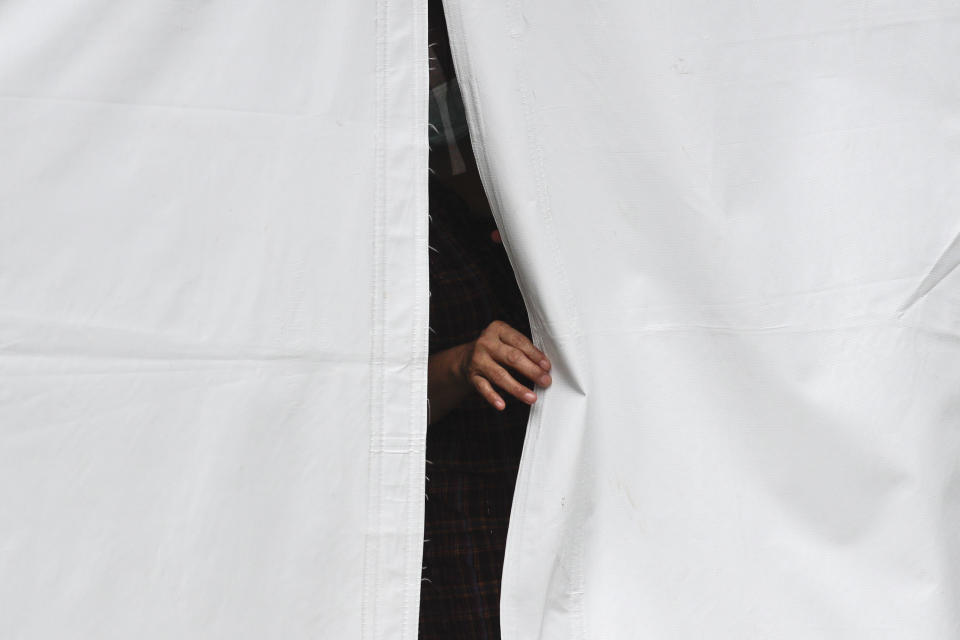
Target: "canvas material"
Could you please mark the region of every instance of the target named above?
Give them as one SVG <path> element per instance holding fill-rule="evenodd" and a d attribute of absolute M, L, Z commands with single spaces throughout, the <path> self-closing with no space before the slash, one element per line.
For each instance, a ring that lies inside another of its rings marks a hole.
<path fill-rule="evenodd" d="M 555 363 L 554 382 L 533 408 L 511 520 L 501 605 L 504 640 L 887 639 L 949 640 L 960 635 L 960 309 L 960 96 L 960 4 L 948 2 L 601 2 L 447 0 L 456 64 L 483 178 L 531 314 L 535 338 Z"/>
<path fill-rule="evenodd" d="M 426 230 L 427 116 L 426 3 L 420 0 L 379 0 L 375 2 L 109 2 L 102 0 L 31 2 L 11 0 L 0 11 L 0 377 L 0 637 L 17 639 L 108 638 L 415 638 L 422 534 L 427 322 Z"/>

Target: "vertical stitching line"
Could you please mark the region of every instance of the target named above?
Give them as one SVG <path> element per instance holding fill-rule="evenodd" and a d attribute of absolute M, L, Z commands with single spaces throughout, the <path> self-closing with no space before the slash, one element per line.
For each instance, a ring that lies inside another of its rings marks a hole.
<path fill-rule="evenodd" d="M 372 640 L 377 637 L 376 621 L 381 588 L 379 583 L 382 528 L 381 496 L 383 485 L 383 466 L 380 458 L 383 454 L 383 393 L 384 342 L 383 335 L 384 313 L 384 217 L 386 205 L 386 166 L 385 155 L 386 133 L 386 74 L 387 48 L 386 44 L 388 0 L 377 0 L 375 26 L 376 63 L 375 68 L 375 137 L 373 237 L 372 246 L 373 280 L 371 284 L 371 339 L 369 369 L 370 381 L 370 439 L 368 451 L 368 494 L 367 525 L 364 555 L 364 584 L 361 603 L 361 639 Z"/>
<path fill-rule="evenodd" d="M 413 110 L 410 123 L 415 156 L 414 168 L 413 228 L 414 294 L 411 347 L 412 373 L 408 431 L 408 485 L 405 544 L 406 570 L 408 578 L 405 582 L 401 637 L 415 640 L 419 624 L 410 626 L 411 612 L 418 614 L 422 572 L 424 493 L 425 472 L 426 396 L 428 319 L 425 295 L 429 289 L 427 266 L 427 223 L 428 219 L 427 180 L 429 165 L 428 147 L 429 69 L 427 15 L 426 0 L 414 0 L 412 10 L 414 25 L 412 42 L 413 90 L 410 100 Z"/>

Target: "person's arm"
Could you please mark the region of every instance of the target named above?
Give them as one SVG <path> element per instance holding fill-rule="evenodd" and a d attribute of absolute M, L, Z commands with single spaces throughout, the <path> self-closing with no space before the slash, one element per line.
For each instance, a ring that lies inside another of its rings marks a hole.
<path fill-rule="evenodd" d="M 513 377 L 508 368 L 524 376 L 539 386 L 546 387 L 551 384 L 549 359 L 524 335 L 503 322 L 497 321 L 490 324 L 476 340 L 437 353 L 430 357 L 428 364 L 428 396 L 430 403 L 430 423 L 437 421 L 465 400 L 470 393 L 480 393 L 495 409 L 502 410 L 506 407 L 503 397 L 495 390 L 493 385 L 531 406 L 536 400 L 536 394 Z"/>

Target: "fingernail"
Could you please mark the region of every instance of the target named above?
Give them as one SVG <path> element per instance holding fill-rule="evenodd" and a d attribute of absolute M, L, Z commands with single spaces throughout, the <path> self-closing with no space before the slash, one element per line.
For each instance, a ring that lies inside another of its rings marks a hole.
<path fill-rule="evenodd" d="M 550 367 L 550 362 L 545 359 L 540 361 L 539 366 L 545 370 L 549 371 Z"/>
<path fill-rule="evenodd" d="M 551 379 L 549 375 L 544 375 L 540 377 L 539 381 L 540 385 L 545 387 L 549 385 L 551 383 Z"/>
<path fill-rule="evenodd" d="M 505 407 L 505 403 L 501 400 L 497 400 L 496 399 L 495 404 L 498 409 L 502 409 Z"/>
<path fill-rule="evenodd" d="M 524 394 L 524 398 L 527 402 L 532 403 L 536 401 L 536 397 L 535 394 L 529 392 Z"/>

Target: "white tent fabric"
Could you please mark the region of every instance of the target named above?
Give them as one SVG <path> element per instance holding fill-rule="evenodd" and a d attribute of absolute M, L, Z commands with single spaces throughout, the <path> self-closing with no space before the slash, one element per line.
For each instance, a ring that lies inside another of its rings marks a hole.
<path fill-rule="evenodd" d="M 658 1 L 447 0 L 448 19 L 483 176 L 530 310 L 536 339 L 556 363 L 554 383 L 533 409 L 511 524 L 502 603 L 505 640 L 713 639 L 944 640 L 960 637 L 960 208 L 960 5 L 954 0 Z M 421 548 L 426 345 L 426 12 L 423 0 L 345 2 L 5 1 L 0 11 L 0 638 L 415 638 Z"/>
<path fill-rule="evenodd" d="M 510 527 L 501 607 L 505 640 L 697 639 L 728 640 L 946 640 L 960 637 L 960 269 L 960 4 L 954 1 L 600 0 L 593 2 L 447 0 L 448 21 L 482 172 L 531 313 L 535 336 L 556 364 L 554 381 L 532 413 Z"/>
<path fill-rule="evenodd" d="M 427 101 L 426 10 L 423 0 L 340 2 L 242 0 L 119 2 L 108 0 L 7 0 L 0 4 L 0 514 L 0 637 L 12 639 L 415 638 L 421 557 L 428 290 L 426 252 Z"/>

